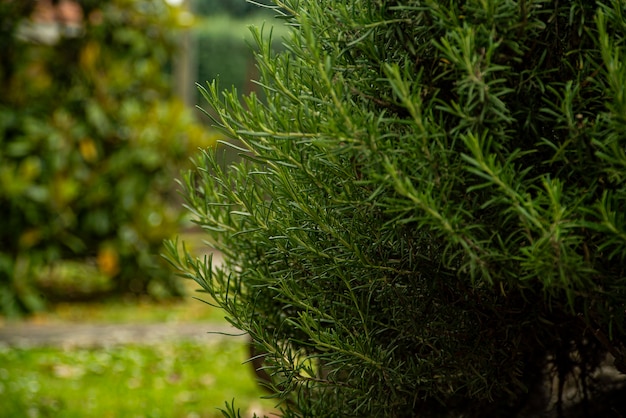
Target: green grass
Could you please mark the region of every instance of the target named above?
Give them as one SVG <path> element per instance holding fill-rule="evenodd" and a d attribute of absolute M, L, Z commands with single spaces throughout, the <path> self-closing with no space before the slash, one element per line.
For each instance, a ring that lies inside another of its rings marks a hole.
<path fill-rule="evenodd" d="M 211 343 L 185 342 L 170 342 L 157 345 L 131 345 L 102 348 L 55 348 L 49 347 L 17 348 L 0 344 L 0 418 L 76 417 L 121 418 L 129 417 L 200 418 L 223 417 L 218 408 L 223 408 L 234 399 L 243 417 L 252 417 L 253 413 L 270 415 L 275 402 L 261 399 L 266 394 L 257 384 L 251 366 L 245 362 L 249 356 L 244 339 L 219 339 Z M 199 286 L 191 281 L 185 281 L 188 295 L 181 299 L 156 301 L 150 298 L 110 299 L 96 302 L 74 303 L 59 303 L 49 306 L 49 311 L 41 312 L 20 321 L 44 324 L 102 323 L 176 323 L 201 322 L 225 323 L 223 311 L 195 299 L 211 300 L 207 294 L 197 292 Z M 199 234 L 186 234 L 185 240 L 193 252 L 200 254 L 206 251 Z M 0 327 L 10 320 L 0 317 Z"/>
<path fill-rule="evenodd" d="M 261 399 L 266 394 L 257 384 L 251 366 L 245 362 L 249 356 L 243 339 L 222 339 L 213 343 L 183 342 L 170 342 L 157 345 L 132 345 L 103 348 L 17 348 L 0 344 L 0 418 L 77 417 L 132 418 L 136 417 L 209 418 L 223 416 L 217 408 L 222 408 L 234 398 L 236 406 L 241 409 L 242 417 L 252 417 L 253 413 L 270 415 L 275 402 Z M 200 287 L 192 281 L 185 281 L 188 296 L 178 299 L 157 301 L 150 298 L 109 299 L 96 302 L 52 304 L 47 311 L 19 320 L 41 324 L 106 323 L 177 323 L 202 322 L 225 323 L 222 311 L 196 299 L 211 300 L 208 294 L 196 292 Z M 195 252 L 201 253 L 203 249 L 198 236 L 184 237 Z M 0 327 L 10 319 L 0 317 Z"/>
<path fill-rule="evenodd" d="M 215 343 L 203 344 L 192 342 L 165 343 L 154 346 L 129 345 L 95 349 L 75 348 L 17 348 L 0 345 L 0 418 L 65 417 L 222 417 L 218 409 L 234 398 L 244 417 L 252 417 L 251 409 L 268 414 L 274 402 L 260 399 L 266 394 L 257 385 L 251 366 L 243 363 L 248 359 L 247 347 L 242 339 L 227 339 Z M 52 306 L 50 311 L 38 314 L 25 320 L 42 324 L 100 323 L 114 323 L 205 322 L 224 323 L 223 312 L 189 296 L 178 301 L 157 302 L 150 299 L 110 300 L 96 303 L 65 303 Z M 198 297 L 207 299 L 208 295 L 200 293 Z M 190 291 L 198 286 L 190 284 Z"/>
<path fill-rule="evenodd" d="M 79 349 L 41 348 L 21 349 L 4 347 L 0 348 L 0 415 L 4 417 L 100 417 L 219 417 L 225 402 L 235 398 L 243 416 L 252 416 L 252 410 L 262 414 L 271 410 L 272 402 L 259 399 L 264 394 L 255 381 L 250 365 L 241 363 L 246 359 L 246 348 L 242 340 L 228 340 L 210 344 L 186 343 L 164 344 L 156 346 L 127 346 L 102 349 Z"/>

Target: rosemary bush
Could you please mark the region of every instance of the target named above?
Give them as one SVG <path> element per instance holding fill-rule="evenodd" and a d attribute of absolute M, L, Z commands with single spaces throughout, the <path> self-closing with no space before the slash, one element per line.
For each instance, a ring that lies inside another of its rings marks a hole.
<path fill-rule="evenodd" d="M 203 91 L 218 125 L 230 137 L 241 141 L 241 162 L 224 167 L 213 151 L 203 152 L 182 184 L 189 209 L 225 257 L 225 266 L 213 269 L 211 261 L 179 254 L 176 243 L 170 243 L 170 261 L 209 293 L 236 327 L 250 334 L 265 358 L 265 366 L 285 416 L 334 417 L 417 417 L 607 416 L 624 408 L 624 390 L 618 381 L 626 370 L 625 355 L 626 157 L 626 9 L 623 1 L 472 0 L 460 1 L 410 0 L 275 0 L 275 10 L 292 28 L 285 52 L 273 54 L 267 34 L 255 29 L 260 80 L 268 100 L 221 91 L 213 83 Z"/>

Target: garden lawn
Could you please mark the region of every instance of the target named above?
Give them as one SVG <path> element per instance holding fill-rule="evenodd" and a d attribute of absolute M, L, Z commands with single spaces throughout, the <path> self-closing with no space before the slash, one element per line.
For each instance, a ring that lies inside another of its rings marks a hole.
<path fill-rule="evenodd" d="M 130 417 L 198 418 L 223 417 L 219 409 L 234 398 L 242 417 L 252 417 L 253 413 L 270 415 L 274 402 L 260 399 L 266 394 L 257 384 L 251 366 L 244 361 L 249 357 L 244 338 L 219 338 L 208 343 L 185 341 L 146 345 L 139 344 L 98 348 L 59 348 L 46 347 L 18 348 L 0 344 L 0 418 L 74 417 L 123 418 Z M 225 324 L 222 311 L 193 298 L 209 300 L 208 294 L 198 293 L 195 283 L 187 281 L 188 296 L 177 300 L 157 301 L 147 298 L 113 299 L 88 303 L 58 303 L 50 306 L 48 311 L 38 313 L 22 321 L 46 325 L 98 323 L 127 324 L 132 323 L 205 323 Z M 0 327 L 6 322 L 15 321 L 0 317 Z M 198 333 L 203 334 L 203 328 L 199 328 Z"/>
<path fill-rule="evenodd" d="M 120 346 L 100 349 L 24 348 L 0 347 L 0 416 L 13 418 L 50 417 L 219 417 L 225 401 L 235 398 L 243 417 L 270 410 L 273 402 L 259 400 L 263 393 L 256 383 L 250 365 L 241 363 L 248 357 L 243 339 L 218 340 L 208 345 L 188 342 L 166 343 L 155 346 Z"/>

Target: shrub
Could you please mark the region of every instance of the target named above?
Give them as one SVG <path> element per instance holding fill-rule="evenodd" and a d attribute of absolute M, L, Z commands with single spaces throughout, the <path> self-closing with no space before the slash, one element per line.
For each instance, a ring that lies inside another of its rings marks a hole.
<path fill-rule="evenodd" d="M 625 410 L 622 385 L 626 352 L 624 260 L 626 256 L 625 202 L 626 72 L 624 3 L 619 1 L 470 0 L 464 1 L 404 0 L 315 1 L 276 0 L 293 28 L 284 53 L 272 54 L 267 38 L 256 32 L 259 48 L 257 59 L 267 103 L 250 94 L 241 105 L 238 98 L 212 84 L 204 93 L 222 130 L 245 144 L 240 151 L 244 161 L 223 168 L 210 150 L 197 157 L 197 170 L 186 175 L 183 191 L 196 222 L 214 237 L 215 245 L 225 256 L 225 266 L 213 269 L 210 261 L 177 254 L 176 243 L 170 243 L 170 258 L 183 274 L 201 284 L 237 328 L 249 333 L 265 356 L 265 366 L 286 416 L 343 417 L 429 417 L 603 416 Z M 613 374 L 605 371 L 614 360 Z"/>
<path fill-rule="evenodd" d="M 261 89 L 252 81 L 258 78 L 258 70 L 255 65 L 254 55 L 250 46 L 254 41 L 247 26 L 254 25 L 271 24 L 271 15 L 256 15 L 238 19 L 224 14 L 220 14 L 201 19 L 199 24 L 193 29 L 196 37 L 198 79 L 202 83 L 218 78 L 221 86 L 235 87 L 238 91 L 246 94 Z M 283 48 L 279 41 L 281 37 L 277 36 L 272 44 L 274 50 L 279 51 Z M 283 27 L 274 24 L 271 29 L 284 33 Z M 198 100 L 202 100 L 202 96 L 198 92 Z"/>
<path fill-rule="evenodd" d="M 202 15 L 209 15 L 225 13 L 231 14 L 238 17 L 242 17 L 259 11 L 259 9 L 256 5 L 263 4 L 267 5 L 270 0 L 264 0 L 256 1 L 253 3 L 246 0 L 192 0 L 192 7 L 195 12 Z"/>
<path fill-rule="evenodd" d="M 66 260 L 80 260 L 110 279 L 114 291 L 140 293 L 150 291 L 154 294 L 179 294 L 179 284 L 158 256 L 163 239 L 178 231 L 182 213 L 173 206 L 175 196 L 173 179 L 187 158 L 188 151 L 208 142 L 208 134 L 201 129 L 184 106 L 172 98 L 166 68 L 176 42 L 177 14 L 163 2 L 111 0 L 106 2 L 84 2 L 82 29 L 76 36 L 61 37 L 56 43 L 46 44 L 23 31 L 36 2 L 2 2 L 0 6 L 1 43 L 0 80 L 3 90 L 0 100 L 0 206 L 3 219 L 0 231 L 0 313 L 12 314 L 41 308 L 44 302 L 37 287 L 36 276 L 47 276 L 44 266 L 58 270 Z M 82 282 L 89 282 L 89 277 L 81 277 Z"/>

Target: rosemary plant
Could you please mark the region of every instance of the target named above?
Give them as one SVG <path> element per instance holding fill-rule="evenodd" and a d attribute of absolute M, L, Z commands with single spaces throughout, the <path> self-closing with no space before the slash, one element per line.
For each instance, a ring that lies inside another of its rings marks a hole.
<path fill-rule="evenodd" d="M 211 261 L 180 254 L 177 243 L 170 243 L 170 261 L 186 276 L 198 282 L 237 328 L 250 334 L 260 352 L 285 417 L 452 417 L 599 416 L 624 409 L 624 389 L 618 384 L 626 369 L 625 301 L 626 213 L 626 6 L 623 1 L 551 0 L 275 0 L 274 11 L 292 27 L 284 52 L 276 54 L 269 48 L 271 34 L 253 28 L 258 45 L 257 59 L 264 98 L 220 91 L 215 82 L 202 89 L 215 123 L 240 151 L 242 161 L 223 167 L 215 151 L 203 151 L 183 183 L 188 209 L 225 257 L 225 266 L 213 269 Z M 611 379 L 605 369 L 613 364 Z"/>

